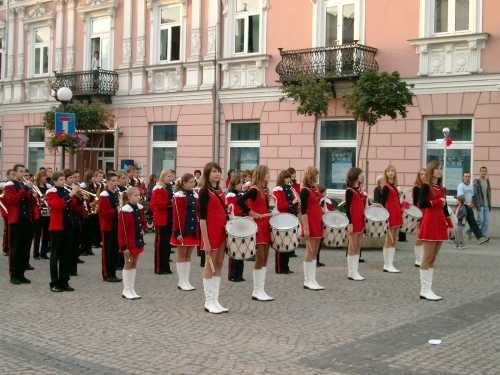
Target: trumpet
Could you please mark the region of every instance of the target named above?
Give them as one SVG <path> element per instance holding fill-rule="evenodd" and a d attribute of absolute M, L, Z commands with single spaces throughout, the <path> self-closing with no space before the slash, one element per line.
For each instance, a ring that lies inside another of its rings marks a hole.
<path fill-rule="evenodd" d="M 97 198 L 97 195 L 81 188 L 78 184 L 73 184 L 76 186 L 78 186 L 78 193 L 79 193 L 83 196 L 88 199 L 92 197 L 93 198 Z M 64 186 L 66 190 L 70 192 L 72 191 L 72 187 L 66 184 Z"/>
<path fill-rule="evenodd" d="M 28 178 L 24 177 L 23 178 L 23 182 L 24 184 L 29 186 L 29 184 L 31 184 L 32 190 L 41 198 L 45 197 L 44 196 L 44 195 L 36 184 L 30 181 Z"/>

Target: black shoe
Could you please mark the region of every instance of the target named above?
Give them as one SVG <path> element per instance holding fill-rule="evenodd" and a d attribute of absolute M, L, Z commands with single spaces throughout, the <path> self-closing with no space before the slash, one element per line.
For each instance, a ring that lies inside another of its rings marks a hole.
<path fill-rule="evenodd" d="M 68 292 L 72 292 L 76 290 L 75 289 L 68 285 L 66 285 L 62 287 L 62 291 Z"/>
<path fill-rule="evenodd" d="M 31 270 L 29 271 L 36 269 L 34 267 L 29 264 L 28 264 L 25 269 L 26 270 Z"/>
<path fill-rule="evenodd" d="M 63 289 L 59 288 L 61 287 L 56 286 L 52 286 L 51 288 L 50 286 L 50 291 L 53 292 L 57 292 L 55 293 L 62 292 L 63 292 Z"/>
<path fill-rule="evenodd" d="M 283 273 L 288 274 L 292 274 L 295 272 L 289 269 L 287 270 Z"/>
<path fill-rule="evenodd" d="M 86 262 L 84 261 L 79 258 L 78 258 L 76 262 L 78 263 L 76 264 L 82 264 Z"/>
<path fill-rule="evenodd" d="M 71 272 L 70 273 L 71 276 L 76 276 L 74 277 L 78 276 L 78 273 L 75 271 Z"/>
<path fill-rule="evenodd" d="M 317 267 L 324 267 L 325 265 L 325 264 L 321 262 L 317 262 Z"/>
<path fill-rule="evenodd" d="M 291 258 L 295 258 L 298 256 L 294 253 L 290 253 L 289 256 Z"/>
<path fill-rule="evenodd" d="M 42 259 L 47 260 L 50 258 L 46 255 L 44 254 L 39 257 Z"/>
<path fill-rule="evenodd" d="M 365 263 L 365 259 L 364 258 L 360 258 L 359 261 L 359 263 Z"/>
<path fill-rule="evenodd" d="M 14 285 L 19 285 L 24 283 L 21 280 L 21 279 L 13 277 L 10 279 L 10 283 Z"/>
<path fill-rule="evenodd" d="M 87 250 L 81 255 L 88 256 L 93 256 L 95 255 L 93 251 L 91 250 Z"/>
<path fill-rule="evenodd" d="M 113 276 L 111 277 L 105 278 L 104 281 L 107 282 L 113 283 L 117 283 L 122 281 L 121 279 L 115 276 Z"/>
<path fill-rule="evenodd" d="M 161 271 L 157 273 L 159 275 L 172 274 L 172 271 L 171 270 L 167 270 L 165 271 Z"/>
<path fill-rule="evenodd" d="M 25 277 L 24 276 L 18 279 L 22 282 L 20 283 L 27 284 L 31 284 L 31 281 Z"/>

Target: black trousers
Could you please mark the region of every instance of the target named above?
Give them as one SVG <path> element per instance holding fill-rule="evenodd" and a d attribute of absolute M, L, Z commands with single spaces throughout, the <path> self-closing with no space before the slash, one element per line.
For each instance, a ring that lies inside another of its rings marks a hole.
<path fill-rule="evenodd" d="M 205 252 L 198 247 L 197 250 L 197 254 L 200 258 L 200 267 L 205 267 Z"/>
<path fill-rule="evenodd" d="M 171 246 L 170 241 L 172 229 L 172 224 L 167 224 L 169 225 L 158 227 L 156 229 L 155 243 L 154 264 L 154 272 L 157 274 L 168 272 L 171 272 L 169 263 L 171 251 Z"/>
<path fill-rule="evenodd" d="M 72 239 L 71 230 L 64 230 L 60 231 L 51 231 L 51 243 L 50 266 L 50 286 L 64 287 L 68 285 L 71 265 L 72 249 L 70 245 Z"/>
<path fill-rule="evenodd" d="M 34 223 L 34 236 L 33 253 L 34 257 L 38 257 L 38 256 L 42 255 L 46 256 L 48 252 L 49 240 L 49 233 L 48 229 L 50 220 L 50 218 L 45 216 L 41 216 L 39 220 Z M 41 250 L 39 249 L 41 244 Z"/>
<path fill-rule="evenodd" d="M 9 262 L 10 278 L 20 278 L 24 277 L 24 273 L 29 262 L 31 239 L 32 241 L 32 223 L 26 220 L 22 220 L 17 223 L 9 225 L 10 250 L 9 255 Z"/>
<path fill-rule="evenodd" d="M 70 274 L 77 274 L 78 256 L 79 258 L 80 253 L 81 231 L 81 225 L 79 221 L 73 223 L 73 227 L 71 231 L 72 235 L 71 243 L 70 247 L 71 247 L 70 270 Z"/>
<path fill-rule="evenodd" d="M 116 261 L 119 255 L 118 248 L 116 227 L 112 231 L 102 231 L 102 275 L 104 279 L 111 277 L 116 277 Z"/>
<path fill-rule="evenodd" d="M 99 247 L 101 243 L 102 239 L 102 235 L 100 229 L 99 218 L 97 214 L 92 214 L 87 217 L 89 228 L 91 235 L 90 239 L 91 239 L 92 243 L 95 247 Z"/>
<path fill-rule="evenodd" d="M 243 278 L 244 264 L 244 260 L 236 260 L 232 258 L 228 258 L 228 280 L 232 281 L 233 280 L 240 280 Z"/>
<path fill-rule="evenodd" d="M 280 273 L 285 273 L 289 272 L 289 263 L 290 253 L 281 253 L 276 251 L 275 254 L 275 272 L 279 274 Z"/>
<path fill-rule="evenodd" d="M 95 235 L 94 234 L 93 220 L 91 215 L 84 219 L 82 225 L 80 254 L 89 254 L 92 250 L 92 246 L 95 241 L 94 240 Z"/>
<path fill-rule="evenodd" d="M 476 221 L 473 209 L 471 207 L 465 206 L 466 208 L 467 214 L 466 218 L 467 222 L 469 225 L 470 229 L 473 233 L 476 238 L 479 239 L 483 236 L 482 232 L 479 227 Z"/>

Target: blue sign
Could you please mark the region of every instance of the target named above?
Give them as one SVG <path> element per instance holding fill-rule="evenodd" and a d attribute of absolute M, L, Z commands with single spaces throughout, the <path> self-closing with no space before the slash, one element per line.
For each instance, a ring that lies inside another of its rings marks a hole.
<path fill-rule="evenodd" d="M 120 164 L 121 170 L 126 170 L 131 164 L 133 167 L 134 163 L 134 160 L 130 159 L 122 159 Z"/>
<path fill-rule="evenodd" d="M 65 133 L 69 135 L 75 135 L 76 131 L 76 118 L 75 113 L 71 113 L 55 112 L 55 134 L 61 134 Z"/>

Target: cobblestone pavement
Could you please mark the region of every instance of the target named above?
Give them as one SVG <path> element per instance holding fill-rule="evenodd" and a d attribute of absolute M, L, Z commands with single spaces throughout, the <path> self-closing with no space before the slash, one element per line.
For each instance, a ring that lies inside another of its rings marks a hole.
<path fill-rule="evenodd" d="M 137 301 L 125 301 L 120 298 L 122 284 L 104 284 L 100 277 L 100 256 L 83 257 L 86 263 L 79 266 L 79 275 L 70 281 L 76 292 L 52 294 L 48 289 L 48 261 L 31 261 L 36 270 L 28 273 L 34 283 L 24 286 L 14 286 L 8 283 L 6 257 L 0 257 L 0 374 L 316 374 L 500 374 L 500 292 L 498 240 L 481 247 L 473 245 L 466 250 L 457 251 L 448 244 L 438 259 L 435 278 L 435 291 L 446 298 L 437 304 L 418 300 L 418 271 L 413 266 L 412 241 L 401 244 L 395 263 L 403 272 L 397 276 L 380 272 L 382 259 L 380 251 L 365 251 L 366 262 L 360 270 L 368 279 L 360 284 L 346 280 L 344 251 L 322 250 L 322 259 L 328 266 L 318 270 L 318 281 L 328 289 L 321 292 L 305 291 L 302 287 L 302 249 L 291 263 L 294 275 L 275 275 L 271 259 L 266 290 L 276 298 L 275 302 L 261 303 L 250 300 L 252 262 L 245 262 L 245 283 L 231 283 L 223 279 L 220 299 L 231 313 L 215 316 L 204 313 L 199 260 L 195 256 L 191 280 L 198 290 L 188 293 L 176 290 L 176 275 L 153 275 L 152 236 L 147 236 L 148 248 L 140 261 L 136 289 L 144 298 Z M 443 345 L 431 346 L 426 342 L 432 338 L 443 339 Z"/>

